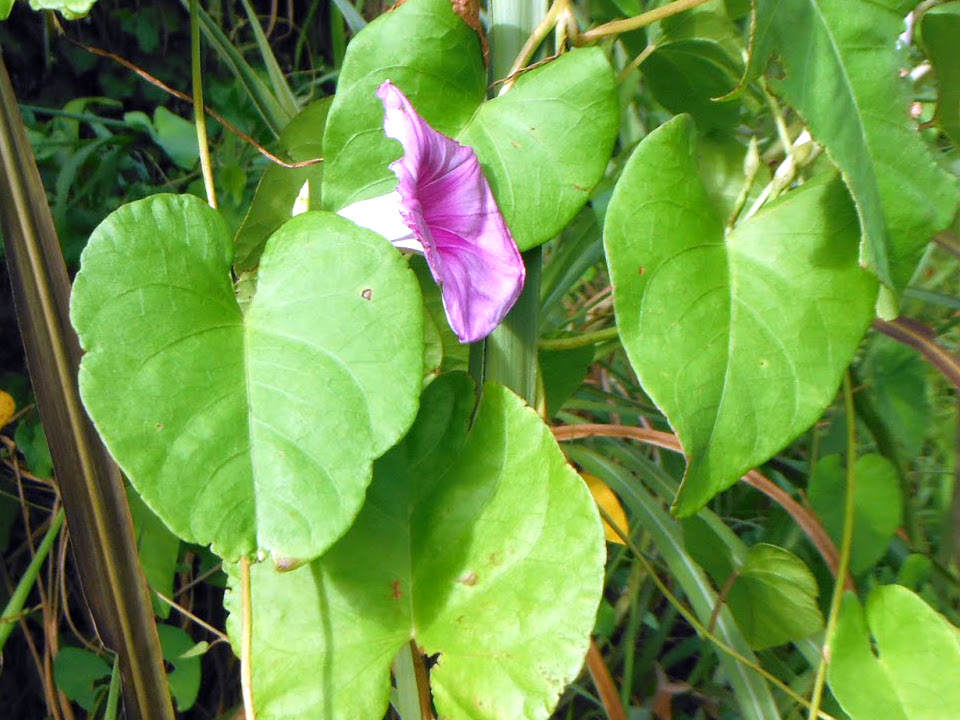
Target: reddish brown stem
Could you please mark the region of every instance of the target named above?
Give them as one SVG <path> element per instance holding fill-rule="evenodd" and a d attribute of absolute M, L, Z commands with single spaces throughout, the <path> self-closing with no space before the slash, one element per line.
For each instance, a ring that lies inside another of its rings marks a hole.
<path fill-rule="evenodd" d="M 600 651 L 593 638 L 591 638 L 586 660 L 588 669 L 606 713 L 608 720 L 627 720 L 627 715 L 616 687 Z"/>
<path fill-rule="evenodd" d="M 113 53 L 69 39 L 71 42 L 90 53 L 113 60 L 135 73 L 148 82 L 183 101 L 192 104 L 193 100 L 192 96 L 175 89 L 131 62 Z M 288 162 L 269 151 L 250 136 L 229 122 L 225 118 L 208 106 L 204 105 L 204 111 L 231 132 L 253 147 L 264 156 L 273 162 L 287 168 L 298 168 L 313 165 L 323 161 L 323 158 L 316 158 L 299 162 Z"/>
<path fill-rule="evenodd" d="M 777 485 L 754 469 L 742 477 L 745 482 L 763 493 L 783 508 L 802 529 L 817 549 L 830 569 L 831 573 L 836 577 L 839 557 L 836 547 L 815 515 L 798 503 Z M 644 428 L 619 425 L 588 424 L 554 427 L 553 432 L 556 439 L 561 442 L 590 437 L 616 437 L 632 439 L 676 452 L 683 452 L 682 446 L 676 436 L 671 433 Z M 844 582 L 849 589 L 854 589 L 853 579 L 848 575 Z"/>
<path fill-rule="evenodd" d="M 932 327 L 909 317 L 901 316 L 892 321 L 886 321 L 878 318 L 873 321 L 873 328 L 893 339 L 918 351 L 945 376 L 947 380 L 960 390 L 960 357 L 939 345 L 936 341 L 936 333 Z"/>

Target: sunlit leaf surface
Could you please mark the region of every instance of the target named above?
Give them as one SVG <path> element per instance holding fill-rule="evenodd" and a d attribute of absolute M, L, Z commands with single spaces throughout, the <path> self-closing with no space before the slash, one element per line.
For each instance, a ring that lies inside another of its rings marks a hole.
<path fill-rule="evenodd" d="M 430 655 L 440 653 L 429 675 L 438 712 L 451 720 L 492 720 L 548 717 L 561 691 L 580 670 L 600 598 L 605 553 L 600 521 L 587 487 L 565 460 L 546 425 L 514 395 L 500 386 L 486 385 L 473 425 L 469 426 L 475 393 L 466 374 L 444 374 L 426 388 L 417 422 L 403 442 L 377 462 L 365 506 L 348 534 L 321 558 L 290 573 L 276 573 L 267 563 L 252 567 L 253 625 L 253 681 L 259 719 L 379 720 L 386 708 L 390 682 L 389 667 L 398 650 L 412 638 Z M 228 594 L 230 636 L 239 639 L 239 595 L 233 567 L 233 591 Z"/>
<path fill-rule="evenodd" d="M 232 558 L 261 549 L 278 556 L 307 559 L 318 555 L 346 530 L 362 503 L 374 459 L 397 442 L 415 417 L 422 373 L 423 335 L 421 303 L 414 276 L 388 241 L 331 213 L 309 213 L 295 217 L 273 236 L 262 258 L 256 297 L 243 315 L 235 298 L 230 273 L 233 245 L 222 218 L 194 196 L 159 195 L 122 207 L 101 224 L 86 247 L 72 297 L 72 319 L 87 353 L 80 370 L 81 396 L 104 441 L 149 506 L 184 540 L 212 544 L 219 554 Z"/>
<path fill-rule="evenodd" d="M 699 177 L 693 129 L 689 116 L 679 116 L 649 135 L 630 158 L 608 208 L 604 241 L 614 287 L 614 300 L 620 336 L 644 389 L 664 412 L 680 438 L 688 460 L 686 476 L 675 503 L 676 513 L 689 515 L 755 465 L 764 462 L 812 424 L 831 401 L 845 369 L 872 316 L 877 283 L 857 263 L 858 228 L 854 208 L 840 180 L 821 179 L 789 193 L 725 236 L 722 222 Z"/>

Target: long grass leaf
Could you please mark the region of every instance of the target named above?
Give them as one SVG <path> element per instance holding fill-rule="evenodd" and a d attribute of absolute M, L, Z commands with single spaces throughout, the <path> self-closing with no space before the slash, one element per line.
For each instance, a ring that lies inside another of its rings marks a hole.
<path fill-rule="evenodd" d="M 220 57 L 227 65 L 241 83 L 257 109 L 272 132 L 278 136 L 296 112 L 288 110 L 276 95 L 272 92 L 267 84 L 246 60 L 207 12 L 201 8 L 199 14 L 202 30 L 208 41 Z M 188 9 L 188 0 L 180 0 L 184 7 Z"/>
<path fill-rule="evenodd" d="M 348 0 L 332 0 L 339 10 L 350 29 L 353 33 L 357 33 L 367 25 L 367 22 L 358 11 L 354 5 Z"/>
<path fill-rule="evenodd" d="M 709 620 L 716 604 L 717 596 L 707 576 L 685 550 L 679 525 L 662 510 L 660 501 L 652 496 L 623 468 L 602 455 L 580 447 L 566 446 L 565 450 L 573 460 L 605 481 L 621 498 L 641 525 L 650 535 L 674 577 L 682 588 L 696 615 L 705 623 Z M 768 687 L 764 680 L 749 669 L 725 655 L 720 653 L 720 661 L 734 691 L 744 720 L 780 720 L 780 714 Z M 718 614 L 715 629 L 716 635 L 742 655 L 753 660 L 755 656 L 741 633 L 728 609 L 724 606 Z"/>
<path fill-rule="evenodd" d="M 298 113 L 298 105 L 291 89 L 282 71 L 264 32 L 254 9 L 248 0 L 240 0 L 248 17 L 255 40 L 272 84 L 276 98 L 283 109 L 291 118 Z"/>

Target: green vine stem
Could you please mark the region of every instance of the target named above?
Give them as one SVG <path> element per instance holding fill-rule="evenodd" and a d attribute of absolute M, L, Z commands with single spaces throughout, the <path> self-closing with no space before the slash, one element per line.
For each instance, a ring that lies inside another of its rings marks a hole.
<path fill-rule="evenodd" d="M 675 0 L 668 4 L 651 10 L 630 18 L 608 22 L 581 34 L 575 42 L 579 45 L 584 45 L 602 38 L 617 35 L 642 28 L 705 3 L 711 0 Z"/>
<path fill-rule="evenodd" d="M 615 326 L 570 337 L 542 339 L 538 342 L 541 350 L 555 351 L 575 349 L 588 346 L 597 345 L 609 341 L 619 339 L 618 329 Z"/>
<path fill-rule="evenodd" d="M 841 580 L 849 570 L 852 547 L 855 516 L 856 469 L 857 449 L 856 418 L 850 372 L 844 374 L 843 391 L 847 430 L 846 482 L 844 506 L 844 521 L 838 572 L 831 599 L 830 609 L 824 636 L 824 644 L 816 675 L 809 708 L 808 720 L 816 718 L 820 707 L 832 643 L 836 631 L 840 608 L 845 589 Z"/>
<path fill-rule="evenodd" d="M 28 597 L 37 580 L 40 571 L 63 525 L 64 519 L 64 512 L 61 508 L 54 517 L 42 541 L 23 575 L 21 577 L 0 618 L 0 652 L 2 652 L 6 642 L 16 625 L 14 621 L 21 613 Z"/>
<path fill-rule="evenodd" d="M 241 690 L 245 716 L 246 720 L 255 720 L 255 710 L 252 685 L 252 600 L 250 570 L 250 560 L 246 557 L 240 557 L 241 588 Z"/>
<path fill-rule="evenodd" d="M 196 131 L 198 142 L 201 170 L 208 202 L 212 208 L 217 208 L 217 202 L 206 126 L 203 94 L 200 41 L 199 0 L 190 0 L 191 60 L 193 100 Z"/>

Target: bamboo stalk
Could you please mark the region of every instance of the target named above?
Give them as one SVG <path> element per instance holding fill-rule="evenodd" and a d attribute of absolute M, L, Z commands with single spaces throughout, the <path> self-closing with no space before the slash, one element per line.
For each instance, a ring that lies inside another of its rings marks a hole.
<path fill-rule="evenodd" d="M 127 718 L 145 720 L 174 720 L 173 710 L 147 585 L 139 564 L 132 521 L 119 471 L 100 441 L 81 405 L 76 377 L 82 350 L 68 319 L 70 284 L 41 180 L 3 60 L 0 55 L 0 225 L 28 366 L 54 464 L 83 590 L 104 643 L 119 654 Z"/>

